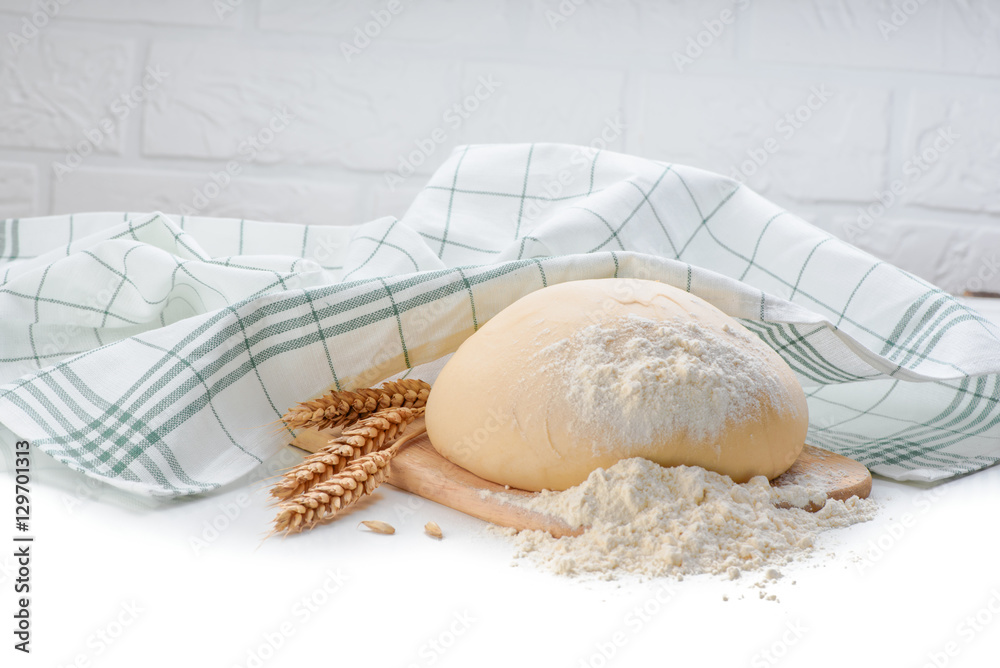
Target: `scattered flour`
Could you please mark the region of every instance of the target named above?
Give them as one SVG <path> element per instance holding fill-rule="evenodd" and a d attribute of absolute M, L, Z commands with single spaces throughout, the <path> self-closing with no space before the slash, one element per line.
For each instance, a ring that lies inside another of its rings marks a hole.
<path fill-rule="evenodd" d="M 530 498 L 503 493 L 482 492 L 512 504 L 556 516 L 574 527 L 589 526 L 581 536 L 556 539 L 543 531 L 522 531 L 514 537 L 517 558 L 528 558 L 545 568 L 564 575 L 588 575 L 610 580 L 624 573 L 652 577 L 710 573 L 736 579 L 746 570 L 764 569 L 767 580 L 781 576 L 778 567 L 808 553 L 821 532 L 873 519 L 877 508 L 875 502 L 854 497 L 846 501 L 825 500 L 824 493 L 799 486 L 772 488 L 763 475 L 739 485 L 727 477 L 698 467 L 664 467 L 643 458 L 623 459 L 610 468 L 596 470 L 582 484 L 561 492 L 544 491 Z M 801 508 L 811 503 L 821 509 L 811 513 Z"/>
<path fill-rule="evenodd" d="M 587 326 L 539 351 L 530 362 L 560 377 L 569 402 L 578 409 L 578 418 L 583 422 L 612 428 L 614 433 L 627 436 L 624 441 L 641 446 L 664 440 L 664 434 L 686 435 L 695 441 L 709 442 L 721 432 L 728 420 L 758 414 L 774 405 L 779 411 L 790 410 L 791 401 L 759 339 L 727 324 L 720 333 L 680 317 L 670 321 L 654 320 L 630 314 L 605 323 Z"/>

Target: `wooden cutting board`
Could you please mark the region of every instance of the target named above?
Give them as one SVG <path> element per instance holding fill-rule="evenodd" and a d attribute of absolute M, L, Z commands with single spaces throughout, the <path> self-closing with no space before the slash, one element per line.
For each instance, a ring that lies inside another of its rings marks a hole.
<path fill-rule="evenodd" d="M 555 537 L 579 535 L 584 529 L 571 527 L 557 518 L 509 504 L 489 495 L 482 494 L 483 490 L 528 497 L 536 493 L 504 487 L 485 480 L 450 462 L 436 452 L 425 433 L 411 440 L 393 460 L 388 481 L 391 485 L 483 520 L 520 530 L 534 529 L 547 531 Z M 826 491 L 828 498 L 843 500 L 855 495 L 865 499 L 871 491 L 872 479 L 866 467 L 852 459 L 806 444 L 803 452 L 790 469 L 772 481 L 772 486 L 803 484 Z M 302 430 L 292 444 L 311 452 L 318 450 L 328 442 L 329 436 L 317 431 Z M 414 427 L 423 427 L 415 421 Z"/>

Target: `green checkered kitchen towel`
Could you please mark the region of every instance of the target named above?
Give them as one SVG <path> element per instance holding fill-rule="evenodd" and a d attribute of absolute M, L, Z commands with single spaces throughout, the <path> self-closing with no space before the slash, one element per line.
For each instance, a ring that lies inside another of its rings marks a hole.
<path fill-rule="evenodd" d="M 0 423 L 67 466 L 126 490 L 151 496 L 175 496 L 209 490 L 249 472 L 289 440 L 273 423 L 290 405 L 328 389 L 361 387 L 448 353 L 498 311 L 530 292 L 562 281 L 632 276 L 663 281 L 697 294 L 741 321 L 782 355 L 797 373 L 810 399 L 810 442 L 860 460 L 876 472 L 901 480 L 936 480 L 992 465 L 1000 455 L 1000 345 L 996 326 L 938 289 L 823 232 L 727 178 L 692 168 L 571 146 L 538 144 L 459 147 L 435 174 L 401 220 L 384 218 L 353 227 L 312 226 L 149 214 L 87 214 L 4 221 L 0 233 Z"/>

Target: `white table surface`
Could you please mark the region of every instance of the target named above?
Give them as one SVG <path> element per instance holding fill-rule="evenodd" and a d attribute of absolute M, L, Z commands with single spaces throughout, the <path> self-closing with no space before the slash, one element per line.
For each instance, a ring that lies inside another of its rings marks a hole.
<path fill-rule="evenodd" d="M 263 540 L 272 515 L 261 483 L 232 485 L 213 494 L 150 508 L 128 503 L 52 461 L 36 456 L 32 484 L 32 654 L 13 651 L 13 528 L 1 532 L 0 580 L 3 626 L 2 666 L 346 666 L 570 666 L 997 666 L 1000 658 L 1000 466 L 931 487 L 876 479 L 872 495 L 882 507 L 875 521 L 827 534 L 813 558 L 782 568 L 785 577 L 759 588 L 760 574 L 746 574 L 736 582 L 702 575 L 679 581 L 583 581 L 554 576 L 527 565 L 511 567 L 512 547 L 477 520 L 386 486 L 351 517 L 296 538 Z M 359 519 L 381 519 L 396 525 L 395 536 L 374 535 L 355 528 Z M 13 490 L 9 474 L 0 485 L 0 517 L 13 518 Z M 431 519 L 447 534 L 441 542 L 426 537 L 421 528 Z M 1000 321 L 1000 309 L 977 301 L 976 307 Z M 272 470 L 291 460 L 287 454 L 268 463 Z M 760 599 L 760 591 L 777 595 L 777 602 Z"/>

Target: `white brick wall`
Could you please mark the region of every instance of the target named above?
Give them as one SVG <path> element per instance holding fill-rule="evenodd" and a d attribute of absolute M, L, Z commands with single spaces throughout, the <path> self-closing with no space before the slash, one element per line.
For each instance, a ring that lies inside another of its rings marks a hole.
<path fill-rule="evenodd" d="M 123 128 L 119 124 L 110 132 L 101 132 L 101 120 L 111 116 L 109 108 L 115 98 L 129 87 L 134 45 L 132 40 L 79 30 L 71 32 L 62 28 L 51 27 L 40 31 L 38 35 L 15 50 L 9 39 L 5 39 L 0 77 L 0 146 L 59 151 L 85 139 L 85 133 L 97 129 L 105 138 L 94 144 L 99 152 L 121 153 Z M 1 16 L 0 33 L 8 36 L 21 33 L 22 23 Z"/>
<path fill-rule="evenodd" d="M 36 197 L 37 189 L 37 170 L 34 164 L 0 163 L 0 211 L 4 212 L 0 217 L 32 216 L 38 209 Z"/>
<path fill-rule="evenodd" d="M 958 2 L 943 0 L 814 0 L 810 2 L 789 2 L 785 0 L 755 0 L 751 19 L 749 56 L 763 60 L 875 70 L 891 69 L 927 73 L 947 73 L 1000 76 L 1000 5 L 994 0 L 965 0 Z"/>
<path fill-rule="evenodd" d="M 361 190 L 357 185 L 299 179 L 230 176 L 224 169 L 205 169 L 200 172 L 145 169 L 140 170 L 81 167 L 65 176 L 54 189 L 51 210 L 57 214 L 91 211 L 112 211 L 139 212 L 155 210 L 177 214 L 194 214 L 270 221 L 344 225 L 364 222 Z"/>
<path fill-rule="evenodd" d="M 748 81 L 744 78 L 717 77 L 681 78 L 670 75 L 650 75 L 642 81 L 643 102 L 635 108 L 629 124 L 634 140 L 628 150 L 638 154 L 701 166 L 744 181 L 759 193 L 787 202 L 798 200 L 836 202 L 864 202 L 884 183 L 888 150 L 889 93 L 881 89 L 828 83 L 820 76 L 802 81 Z"/>
<path fill-rule="evenodd" d="M 588 144 L 612 126 L 610 149 L 700 166 L 744 179 L 754 189 L 834 233 L 949 290 L 1000 290 L 1000 39 L 1000 4 L 994 0 L 708 0 L 482 0 L 382 0 L 371 2 L 304 0 L 0 0 L 0 218 L 98 210 L 155 210 L 326 224 L 351 224 L 383 215 L 401 215 L 426 178 L 456 144 L 471 142 L 558 141 Z M 385 175 L 410 166 L 417 172 L 390 189 Z"/>

